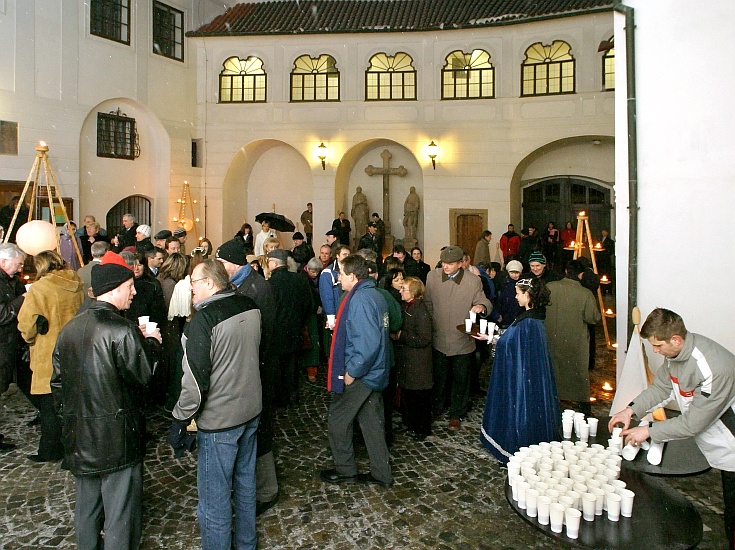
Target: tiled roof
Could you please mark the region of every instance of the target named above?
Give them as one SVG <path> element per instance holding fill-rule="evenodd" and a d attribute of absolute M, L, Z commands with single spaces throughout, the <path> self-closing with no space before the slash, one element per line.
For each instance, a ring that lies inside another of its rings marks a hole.
<path fill-rule="evenodd" d="M 551 18 L 608 11 L 612 10 L 614 0 L 284 0 L 258 3 L 244 3 L 235 5 L 209 23 L 186 36 L 225 36 L 291 34 L 417 31 L 469 28 L 509 24 Z"/>

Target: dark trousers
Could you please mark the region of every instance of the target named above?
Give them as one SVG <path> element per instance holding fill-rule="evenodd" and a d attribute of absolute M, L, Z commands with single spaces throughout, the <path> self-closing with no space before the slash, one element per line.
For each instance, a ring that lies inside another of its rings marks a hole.
<path fill-rule="evenodd" d="M 386 387 L 383 391 L 384 422 L 385 428 L 385 437 L 388 445 L 392 445 L 393 439 L 393 425 L 392 420 L 396 395 L 396 375 L 397 375 L 395 366 L 390 369 L 388 385 Z"/>
<path fill-rule="evenodd" d="M 100 533 L 104 527 L 104 549 L 109 550 L 130 550 L 139 548 L 142 531 L 143 468 L 142 462 L 128 468 L 101 476 L 75 477 L 76 489 L 75 526 L 78 548 L 82 550 L 97 550 L 103 548 Z"/>
<path fill-rule="evenodd" d="M 588 369 L 593 370 L 595 366 L 596 352 L 595 329 L 595 324 L 587 324 L 589 336 L 589 354 Z"/>
<path fill-rule="evenodd" d="M 63 456 L 63 452 L 62 429 L 60 420 L 55 411 L 54 402 L 52 394 L 30 395 L 31 403 L 36 407 L 39 412 L 40 428 L 41 435 L 38 450 L 39 457 L 52 460 L 60 460 Z"/>
<path fill-rule="evenodd" d="M 277 357 L 278 369 L 278 381 L 275 386 L 276 398 L 276 404 L 280 407 L 288 407 L 299 401 L 299 371 L 297 368 L 297 352 L 280 353 Z"/>
<path fill-rule="evenodd" d="M 424 390 L 412 390 L 401 387 L 401 407 L 403 423 L 412 431 L 420 435 L 431 435 L 432 393 L 432 389 Z"/>
<path fill-rule="evenodd" d="M 725 530 L 728 540 L 728 548 L 735 548 L 735 472 L 725 471 L 721 471 L 723 491 L 724 509 L 724 516 Z"/>
<path fill-rule="evenodd" d="M 384 422 L 383 401 L 381 392 L 371 390 L 358 378 L 346 388 L 343 394 L 333 394 L 328 420 L 328 432 L 335 468 L 341 475 L 354 476 L 358 473 L 354 452 L 353 439 L 353 430 L 355 418 L 359 423 L 370 460 L 370 470 L 373 477 L 385 483 L 393 482 L 389 460 L 389 454 L 384 435 Z"/>
<path fill-rule="evenodd" d="M 433 367 L 434 387 L 433 412 L 437 415 L 441 414 L 446 407 L 447 401 L 449 401 L 449 419 L 462 419 L 467 412 L 469 400 L 469 393 L 472 353 L 461 355 L 447 356 L 435 349 L 433 349 Z"/>

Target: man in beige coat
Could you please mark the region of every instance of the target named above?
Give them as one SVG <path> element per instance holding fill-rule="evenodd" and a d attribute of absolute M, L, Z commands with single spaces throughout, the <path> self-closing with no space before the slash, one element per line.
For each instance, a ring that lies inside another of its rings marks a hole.
<path fill-rule="evenodd" d="M 590 414 L 590 388 L 588 364 L 589 357 L 589 333 L 586 324 L 595 324 L 600 321 L 601 315 L 592 292 L 579 283 L 578 274 L 584 270 L 579 261 L 575 260 L 567 265 L 566 278 L 560 281 L 549 282 L 548 287 L 551 292 L 551 304 L 547 306 L 546 329 L 556 380 L 559 399 L 577 402 L 580 411 Z"/>
<path fill-rule="evenodd" d="M 468 410 L 471 359 L 475 349 L 475 341 L 468 335 L 457 329 L 457 325 L 463 325 L 471 310 L 482 316 L 488 315 L 492 309 L 492 305 L 484 295 L 480 278 L 460 266 L 464 252 L 459 246 L 449 246 L 442 251 L 441 256 L 442 268 L 430 272 L 427 277 L 425 302 L 433 317 L 434 381 L 433 414 L 437 416 L 443 413 L 447 399 L 451 395 L 449 411 L 449 429 L 455 431 L 461 428 L 461 420 Z"/>

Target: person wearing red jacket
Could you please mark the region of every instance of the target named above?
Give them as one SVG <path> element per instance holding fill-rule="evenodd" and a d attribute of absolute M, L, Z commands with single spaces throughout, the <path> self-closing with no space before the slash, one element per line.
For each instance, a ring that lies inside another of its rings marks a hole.
<path fill-rule="evenodd" d="M 513 224 L 509 224 L 507 232 L 503 234 L 499 242 L 500 248 L 504 258 L 504 264 L 515 258 L 509 258 L 509 256 L 516 256 L 519 252 L 521 241 L 520 235 L 515 232 Z"/>

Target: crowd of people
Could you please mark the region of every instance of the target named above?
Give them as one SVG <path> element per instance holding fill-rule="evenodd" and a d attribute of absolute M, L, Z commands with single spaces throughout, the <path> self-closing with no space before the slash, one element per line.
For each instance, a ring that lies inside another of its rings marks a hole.
<path fill-rule="evenodd" d="M 204 238 L 187 255 L 184 229 L 155 233 L 126 213 L 121 233 L 110 238 L 90 216 L 79 234 L 85 265 L 77 267 L 53 250 L 35 255 L 36 279 L 27 289 L 18 278 L 26 256 L 15 244 L 0 244 L 0 370 L 3 392 L 14 381 L 37 409 L 41 435 L 37 452 L 27 458 L 37 462 L 60 462 L 76 479 L 75 526 L 80 547 L 95 547 L 104 531 L 105 546 L 134 549 L 141 537 L 143 460 L 147 437 L 144 417 L 152 407 L 163 407 L 173 417 L 168 439 L 176 458 L 197 448 L 200 529 L 204 547 L 256 548 L 255 517 L 278 503 L 279 487 L 274 455 L 276 409 L 300 406 L 300 385 L 324 379 L 331 395 L 327 433 L 334 463 L 319 472 L 325 483 L 367 482 L 389 488 L 393 483 L 390 452 L 395 432 L 406 431 L 417 441 L 424 441 L 439 422 L 451 431 L 461 430 L 474 391 L 486 395 L 481 441 L 503 464 L 519 447 L 559 438 L 560 399 L 589 414 L 590 352 L 600 314 L 595 297 L 596 273 L 580 259 L 565 263 L 541 242 L 526 254 L 511 224 L 500 242 L 504 264 L 489 261 L 490 231 L 483 232 L 475 252 L 476 262 L 459 246 L 443 247 L 436 267 L 425 264 L 421 248 L 406 249 L 398 242 L 384 258 L 381 219 L 375 212 L 365 234 L 350 243 L 349 226 L 340 215 L 315 254 L 312 234 L 293 233 L 293 248 L 283 249 L 277 232 L 264 220 L 257 235 L 248 223 L 216 249 Z M 370 471 L 358 472 L 353 439 L 358 425 L 368 452 Z M 464 321 L 470 315 L 498 327 L 498 335 L 466 330 Z M 494 363 L 486 391 L 478 373 L 485 361 Z M 1 451 L 14 446 L 0 437 Z M 555 270 L 544 252 L 554 255 Z"/>

